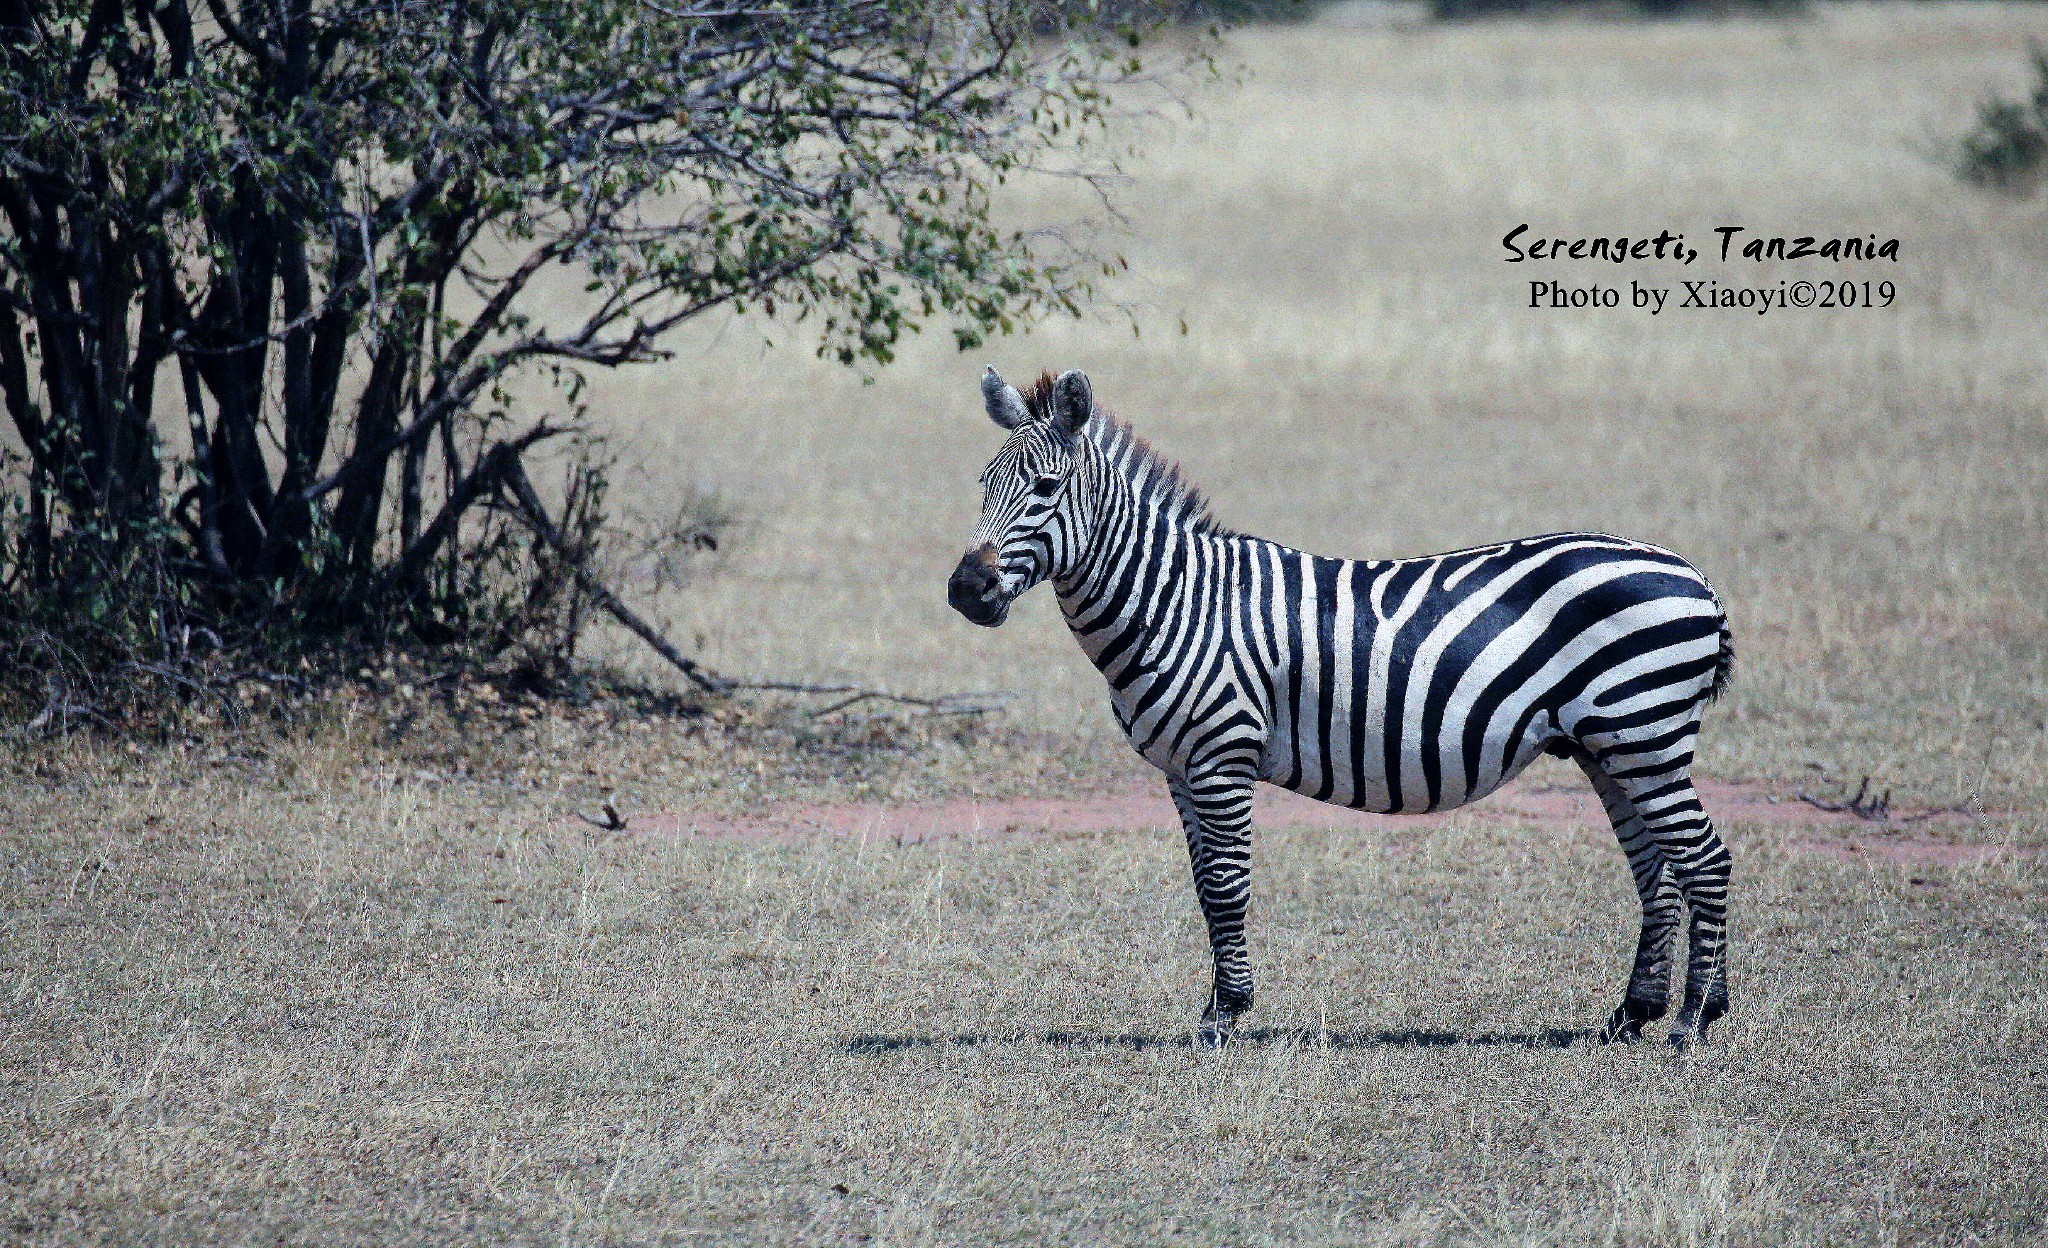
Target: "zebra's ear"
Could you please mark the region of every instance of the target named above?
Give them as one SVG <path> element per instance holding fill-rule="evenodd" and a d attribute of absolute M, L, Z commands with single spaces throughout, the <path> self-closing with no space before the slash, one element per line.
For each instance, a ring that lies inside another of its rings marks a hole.
<path fill-rule="evenodd" d="M 981 387 L 988 416 L 997 425 L 1007 430 L 1013 430 L 1028 419 L 1028 409 L 1021 395 L 998 375 L 993 366 L 989 366 L 982 379 Z"/>
<path fill-rule="evenodd" d="M 1057 378 L 1053 385 L 1051 407 L 1051 422 L 1055 431 L 1064 436 L 1071 436 L 1079 432 L 1094 415 L 1094 403 L 1091 385 L 1084 373 L 1077 369 L 1068 371 Z"/>

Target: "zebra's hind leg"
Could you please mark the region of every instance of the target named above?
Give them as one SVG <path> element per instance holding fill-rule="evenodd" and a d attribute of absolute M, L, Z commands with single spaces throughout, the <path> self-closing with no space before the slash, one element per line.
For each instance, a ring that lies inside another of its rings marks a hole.
<path fill-rule="evenodd" d="M 1604 807 L 1629 864 L 1641 905 L 1641 926 L 1634 961 L 1623 1002 L 1615 1010 L 1601 1032 L 1602 1043 L 1640 1041 L 1643 1026 L 1662 1017 L 1667 1012 L 1672 966 L 1672 949 L 1683 910 L 1682 897 L 1675 878 L 1629 797 L 1590 754 L 1578 749 L 1573 756 L 1588 777 Z"/>
<path fill-rule="evenodd" d="M 1680 1051 L 1705 1038 L 1708 1026 L 1727 1012 L 1727 904 L 1732 858 L 1703 808 L 1690 777 L 1691 740 L 1686 740 L 1681 758 L 1665 766 L 1628 762 L 1626 752 L 1610 751 L 1596 755 L 1602 767 L 1627 795 L 1678 887 L 1689 911 L 1687 970 L 1683 1000 L 1669 1040 Z"/>
<path fill-rule="evenodd" d="M 1253 1007 L 1254 979 L 1243 931 L 1250 897 L 1250 840 L 1254 789 L 1248 777 L 1218 776 L 1171 778 L 1168 786 L 1183 823 L 1197 896 L 1204 915 L 1215 966 L 1212 990 L 1202 1016 L 1201 1039 L 1216 1048 L 1228 1040 L 1239 1018 Z"/>

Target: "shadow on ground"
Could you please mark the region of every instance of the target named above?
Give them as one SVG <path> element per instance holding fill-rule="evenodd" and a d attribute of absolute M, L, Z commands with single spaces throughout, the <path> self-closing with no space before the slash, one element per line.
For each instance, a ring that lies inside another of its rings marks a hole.
<path fill-rule="evenodd" d="M 1564 1048 L 1596 1039 L 1596 1033 L 1589 1030 L 1546 1029 L 1535 1033 L 1464 1033 L 1410 1029 L 1357 1032 L 1328 1031 L 1310 1028 L 1255 1028 L 1237 1032 L 1232 1041 L 1233 1045 L 1324 1047 L 1340 1050 L 1419 1049 L 1466 1046 L 1533 1049 Z M 847 1038 L 845 1048 L 852 1054 L 869 1056 L 913 1050 L 1021 1045 L 1079 1048 L 1117 1048 L 1140 1051 L 1158 1048 L 1193 1048 L 1197 1043 L 1195 1033 L 1161 1034 L 1126 1033 L 1116 1034 L 1052 1030 L 1011 1035 L 959 1034 L 950 1036 L 861 1034 Z"/>

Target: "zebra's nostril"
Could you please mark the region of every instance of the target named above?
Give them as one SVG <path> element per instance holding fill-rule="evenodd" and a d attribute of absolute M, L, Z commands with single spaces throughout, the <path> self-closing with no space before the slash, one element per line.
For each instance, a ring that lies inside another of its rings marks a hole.
<path fill-rule="evenodd" d="M 962 558 L 952 575 L 951 584 L 957 587 L 968 587 L 980 592 L 985 592 L 996 584 L 998 576 L 995 570 L 989 566 L 984 555 L 978 551 L 971 551 Z"/>
<path fill-rule="evenodd" d="M 978 601 L 986 599 L 994 592 L 998 579 L 994 572 L 985 567 L 971 552 L 957 567 L 949 580 L 948 597 L 956 606 L 965 601 Z"/>
<path fill-rule="evenodd" d="M 1002 592 L 1001 576 L 992 564 L 992 548 L 982 547 L 966 552 L 949 579 L 947 597 L 950 606 L 974 623 L 992 627 L 1001 623 L 1007 613 L 1010 599 Z"/>

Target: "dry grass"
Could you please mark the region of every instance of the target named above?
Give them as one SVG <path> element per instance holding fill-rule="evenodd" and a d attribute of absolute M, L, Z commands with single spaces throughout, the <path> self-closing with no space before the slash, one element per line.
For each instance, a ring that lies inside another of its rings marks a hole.
<path fill-rule="evenodd" d="M 1265 976 L 1258 1032 L 1220 1056 L 1188 1043 L 1205 969 L 1174 831 L 891 842 L 605 836 L 564 820 L 553 794 L 521 786 L 380 776 L 346 735 L 254 768 L 206 769 L 179 785 L 159 766 L 86 758 L 96 779 L 16 777 L 0 970 L 9 1127 L 0 1143 L 0 1233 L 10 1242 L 1040 1243 L 1044 1242 L 1696 1244 L 2022 1242 L 2048 1231 L 2048 1192 L 2041 1188 L 2044 880 L 2039 857 L 2007 854 L 1976 868 L 1907 868 L 1791 855 L 1753 844 L 1743 858 L 1736 1007 L 1711 1049 L 1690 1059 L 1596 1047 L 1584 1036 L 1620 987 L 1632 904 L 1610 840 L 1591 826 L 1565 837 L 1477 813 L 1408 851 L 1332 833 L 1267 832 L 1258 923 Z"/>
<path fill-rule="evenodd" d="M 718 578 L 660 606 L 723 669 L 1020 693 L 1015 730 L 842 730 L 503 712 L 451 722 L 395 702 L 336 708 L 298 739 L 136 753 L 72 746 L 17 749 L 0 774 L 0 1242 L 397 1242 L 2016 1243 L 2042 1240 L 2048 887 L 2048 485 L 2048 241 L 2040 206 L 1975 198 L 1917 153 L 1990 86 L 2018 87 L 2026 37 L 2048 38 L 2048 9 L 1928 6 L 1823 9 L 1813 21 L 1388 30 L 1332 24 L 1238 36 L 1251 83 L 1209 93 L 1203 123 L 1162 132 L 1128 190 L 1139 339 L 1112 324 L 1055 327 L 997 352 L 1008 372 L 1073 366 L 1190 468 L 1237 526 L 1337 553 L 1407 553 L 1546 528 L 1591 525 L 1665 542 L 1697 558 L 1730 600 L 1744 663 L 1710 725 L 1707 770 L 1770 780 L 1873 772 L 1907 801 L 2005 806 L 1963 835 L 2008 847 L 1977 866 L 1911 868 L 1817 856 L 1737 825 L 1735 1011 L 1702 1055 L 1599 1049 L 1578 1036 L 1613 1002 L 1633 938 L 1633 899 L 1610 836 L 1522 827 L 1482 807 L 1416 848 L 1280 827 L 1263 832 L 1256 922 L 1261 1032 L 1221 1055 L 1187 1044 L 1206 967 L 1176 831 L 914 843 L 602 835 L 564 817 L 616 787 L 643 808 L 755 808 L 771 797 L 1064 790 L 1133 773 L 1092 673 L 1041 598 L 992 635 L 946 613 L 940 585 L 972 521 L 974 473 L 992 445 L 968 361 L 932 346 L 865 386 L 787 350 L 756 355 L 754 324 L 707 331 L 668 369 L 603 381 L 597 401 L 628 455 L 627 502 L 712 482 L 752 518 Z M 1569 232 L 1712 227 L 1893 233 L 1905 241 L 1890 312 L 1680 318 L 1526 312 L 1496 240 L 1521 219 Z"/>

